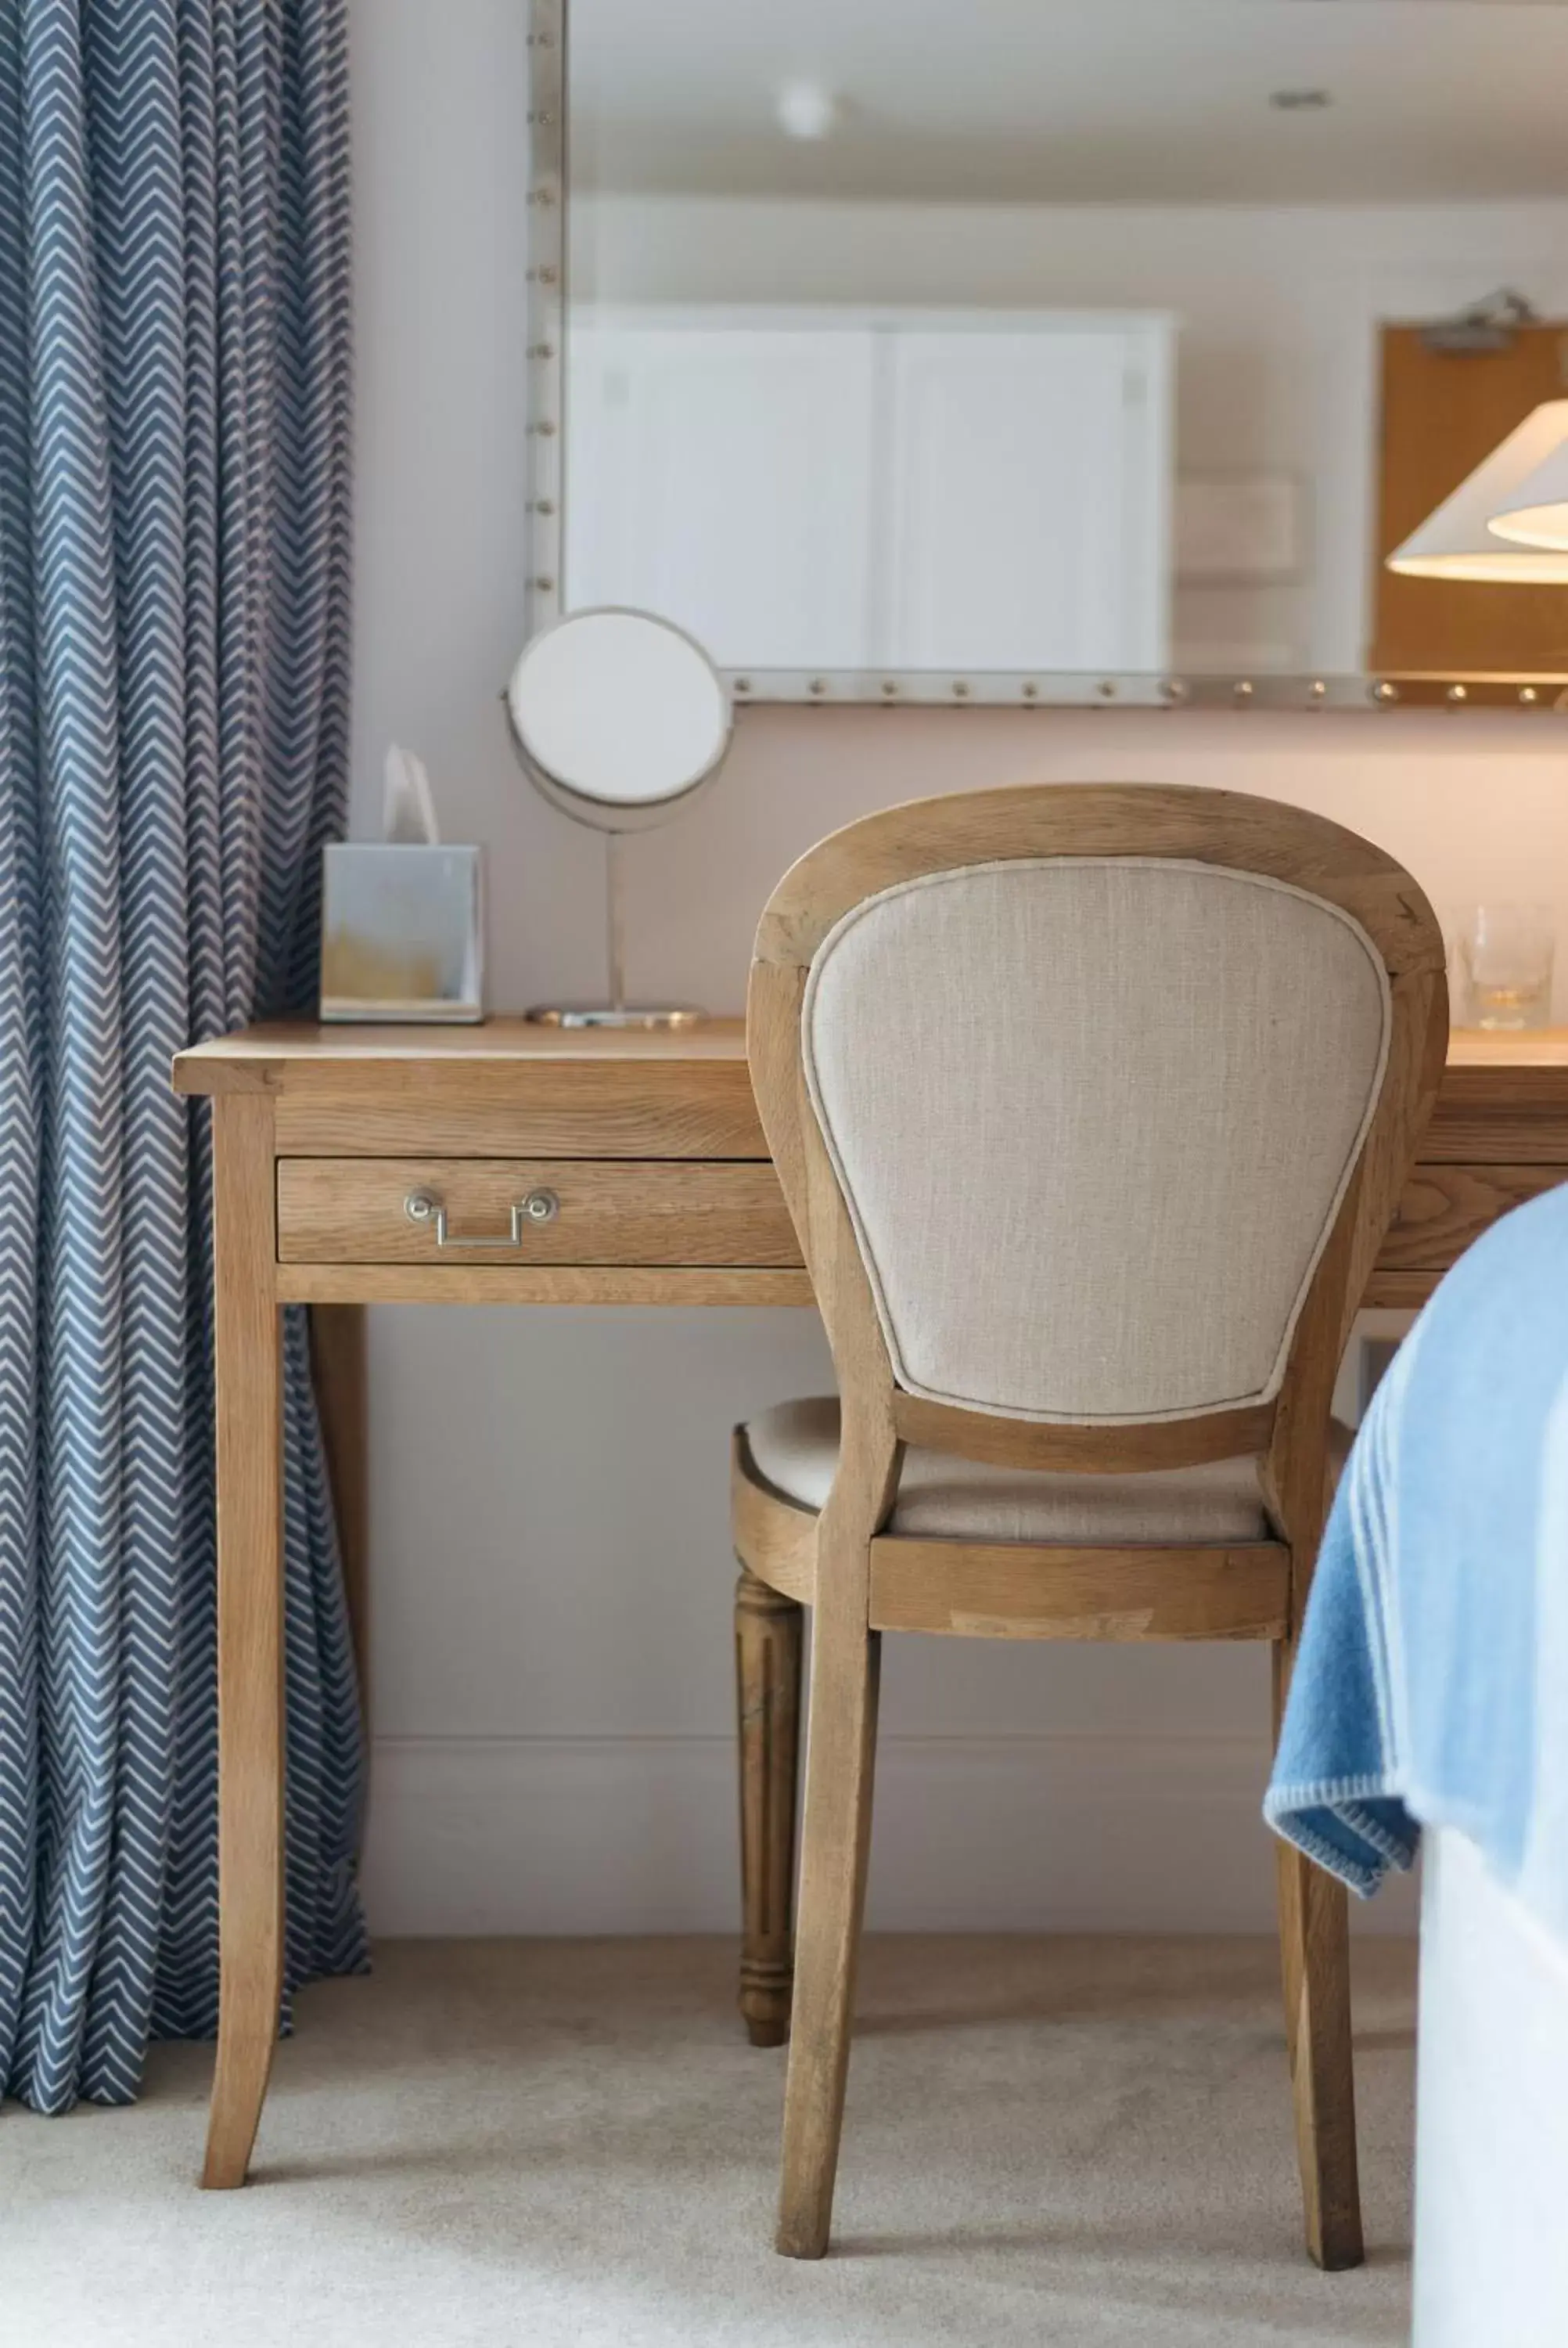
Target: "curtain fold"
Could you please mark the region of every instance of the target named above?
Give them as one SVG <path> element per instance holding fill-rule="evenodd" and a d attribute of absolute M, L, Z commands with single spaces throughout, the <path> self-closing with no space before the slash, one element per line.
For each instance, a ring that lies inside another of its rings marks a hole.
<path fill-rule="evenodd" d="M 346 0 L 0 0 L 0 2087 L 42 2110 L 134 2096 L 149 2036 L 207 2034 L 217 2021 L 215 1714 L 209 1136 L 169 1090 L 169 1059 L 182 1045 L 313 1000 L 321 843 L 342 829 L 347 767 L 351 445 Z M 364 1963 L 353 1869 L 362 1766 L 357 1696 L 302 1317 L 292 1315 L 285 1349 L 289 1983 Z"/>

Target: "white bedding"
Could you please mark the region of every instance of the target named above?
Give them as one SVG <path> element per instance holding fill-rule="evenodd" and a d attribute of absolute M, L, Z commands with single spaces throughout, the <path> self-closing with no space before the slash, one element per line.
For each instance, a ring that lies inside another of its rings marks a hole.
<path fill-rule="evenodd" d="M 1493 1879 L 1473 1844 L 1458 1833 L 1440 1830 L 1425 1838 L 1418 2093 L 1414 2348 L 1568 2348 L 1568 1953 Z"/>

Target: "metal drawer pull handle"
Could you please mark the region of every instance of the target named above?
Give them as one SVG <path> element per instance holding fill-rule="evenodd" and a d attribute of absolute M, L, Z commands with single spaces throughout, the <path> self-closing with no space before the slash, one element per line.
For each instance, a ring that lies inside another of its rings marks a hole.
<path fill-rule="evenodd" d="M 405 1212 L 411 1223 L 432 1226 L 437 1250 L 512 1250 L 522 1245 L 527 1225 L 543 1225 L 555 1220 L 559 1211 L 559 1196 L 549 1189 L 538 1189 L 511 1205 L 509 1234 L 455 1238 L 450 1234 L 446 1205 L 430 1191 L 415 1191 L 405 1200 Z"/>

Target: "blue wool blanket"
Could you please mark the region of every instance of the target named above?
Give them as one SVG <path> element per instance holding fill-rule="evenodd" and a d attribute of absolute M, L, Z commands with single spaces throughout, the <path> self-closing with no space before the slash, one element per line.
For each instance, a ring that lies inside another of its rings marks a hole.
<path fill-rule="evenodd" d="M 1422 1827 L 1457 1828 L 1477 1844 L 1495 1873 L 1549 1929 L 1568 1939 L 1568 1186 L 1507 1215 L 1450 1272 L 1377 1391 L 1346 1468 L 1322 1546 L 1265 1813 L 1273 1827 L 1364 1896 L 1393 1868 L 1411 1865 Z"/>

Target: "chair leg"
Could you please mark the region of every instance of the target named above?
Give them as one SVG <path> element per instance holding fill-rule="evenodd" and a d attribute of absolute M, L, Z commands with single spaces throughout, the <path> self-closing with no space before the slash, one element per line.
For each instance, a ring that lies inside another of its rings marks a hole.
<path fill-rule="evenodd" d="M 818 1603 L 814 1627 L 794 2022 L 786 2082 L 782 2183 L 776 2248 L 786 2256 L 816 2259 L 826 2252 L 843 2115 L 856 1967 L 868 1857 L 881 1639 L 842 1608 Z"/>
<path fill-rule="evenodd" d="M 1277 1852 L 1280 1937 L 1287 2039 L 1307 2248 L 1317 2265 L 1331 2272 L 1356 2267 L 1364 2260 L 1357 2147 L 1347 1897 L 1344 1887 L 1294 1848 L 1282 1842 Z M 1282 1689 L 1288 1673 L 1288 1657 L 1276 1647 L 1276 1684 Z"/>
<path fill-rule="evenodd" d="M 743 1567 L 734 1595 L 739 1740 L 743 1928 L 739 2003 L 751 2042 L 757 2046 L 779 2046 L 789 2035 L 793 1962 L 793 1915 L 804 1609 Z"/>

